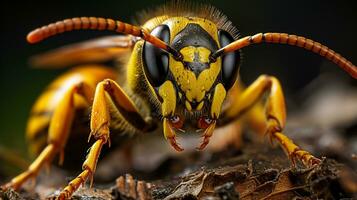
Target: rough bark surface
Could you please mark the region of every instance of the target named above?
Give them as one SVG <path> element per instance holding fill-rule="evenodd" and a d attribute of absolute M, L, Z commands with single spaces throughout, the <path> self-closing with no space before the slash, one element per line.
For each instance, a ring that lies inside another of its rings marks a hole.
<path fill-rule="evenodd" d="M 115 183 L 107 185 L 99 185 L 94 188 L 82 187 L 73 197 L 73 199 L 161 199 L 167 200 L 172 199 L 205 199 L 216 200 L 241 199 L 245 200 L 252 199 L 329 199 L 356 198 L 356 194 L 357 178 L 355 173 L 349 168 L 330 159 L 324 159 L 320 165 L 310 168 L 304 168 L 300 166 L 292 167 L 286 157 L 280 149 L 274 149 L 267 147 L 256 148 L 256 145 L 245 145 L 242 152 L 223 151 L 214 154 L 204 167 L 198 167 L 198 163 L 193 163 L 180 173 L 163 179 L 145 182 L 140 180 L 136 180 L 130 175 L 119 177 Z M 19 193 L 12 191 L 0 192 L 0 199 L 37 199 L 44 196 L 41 194 L 23 190 Z M 54 199 L 59 191 L 58 189 L 53 193 L 45 198 L 49 199 Z M 186 161 L 178 159 L 174 162 L 180 162 L 186 164 Z M 167 163 L 163 165 L 171 165 Z"/>

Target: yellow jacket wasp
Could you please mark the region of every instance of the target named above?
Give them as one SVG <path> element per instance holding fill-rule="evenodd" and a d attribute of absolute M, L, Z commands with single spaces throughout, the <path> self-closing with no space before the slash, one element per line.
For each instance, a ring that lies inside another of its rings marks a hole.
<path fill-rule="evenodd" d="M 164 136 L 176 151 L 184 150 L 176 141 L 176 131 L 181 130 L 200 130 L 203 137 L 202 143 L 196 148 L 201 150 L 205 148 L 214 132 L 215 128 L 232 123 L 249 110 L 261 99 L 264 93 L 268 93 L 265 110 L 262 110 L 266 118 L 264 126 L 266 135 L 279 143 L 293 161 L 298 160 L 307 166 L 313 165 L 321 161 L 308 152 L 301 149 L 282 133 L 286 118 L 284 97 L 280 83 L 275 77 L 262 75 L 239 95 L 234 95 L 233 91 L 237 89 L 237 79 L 241 58 L 240 50 L 249 45 L 264 43 L 286 44 L 299 47 L 318 54 L 330 60 L 350 74 L 353 78 L 357 78 L 357 68 L 352 63 L 322 44 L 300 36 L 282 33 L 260 33 L 239 39 L 237 30 L 227 18 L 212 6 L 193 7 L 189 6 L 167 7 L 139 26 L 132 25 L 114 19 L 91 17 L 81 17 L 63 20 L 37 29 L 30 33 L 26 39 L 31 43 L 36 43 L 49 37 L 68 31 L 89 29 L 111 31 L 126 34 L 121 36 L 107 37 L 63 48 L 36 58 L 38 65 L 61 65 L 102 60 L 114 59 L 129 51 L 131 55 L 126 65 L 126 75 L 119 74 L 113 70 L 99 65 L 84 65 L 73 69 L 56 79 L 39 98 L 33 108 L 28 122 L 27 135 L 34 150 L 40 154 L 26 171 L 17 176 L 3 187 L 18 189 L 28 179 L 35 176 L 44 165 L 51 162 L 55 156 L 59 154 L 61 163 L 64 157 L 64 150 L 72 133 L 71 128 L 79 109 L 90 109 L 90 134 L 95 140 L 83 165 L 83 171 L 65 187 L 59 195 L 59 199 L 69 198 L 88 178 L 92 178 L 96 168 L 98 158 L 103 145 L 110 142 L 110 137 L 120 137 L 120 135 L 110 135 L 111 132 L 138 134 L 162 129 Z M 45 144 L 38 140 L 40 134 L 45 131 L 47 139 Z"/>

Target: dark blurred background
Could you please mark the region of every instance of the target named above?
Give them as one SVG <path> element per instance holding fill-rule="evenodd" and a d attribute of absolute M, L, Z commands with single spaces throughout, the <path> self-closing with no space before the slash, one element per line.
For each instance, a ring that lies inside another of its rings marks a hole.
<path fill-rule="evenodd" d="M 87 0 L 70 2 L 58 1 L 48 1 L 44 3 L 37 3 L 33 1 L 21 2 L 3 2 L 1 6 L 1 22 L 0 43 L 1 53 L 0 66 L 1 70 L 0 87 L 1 94 L 0 113 L 0 146 L 4 146 L 25 155 L 26 149 L 24 134 L 27 118 L 32 104 L 48 83 L 65 70 L 48 70 L 32 69 L 27 63 L 28 57 L 62 45 L 110 34 L 106 32 L 72 32 L 55 37 L 36 45 L 26 43 L 26 34 L 34 28 L 62 19 L 79 16 L 96 16 L 109 17 L 127 22 L 131 22 L 134 15 L 141 10 L 160 5 L 165 2 L 161 0 L 145 1 L 104 1 Z M 238 28 L 243 36 L 260 32 L 267 32 L 271 31 L 292 33 L 304 36 L 320 42 L 340 53 L 353 62 L 357 63 L 357 43 L 355 39 L 357 32 L 357 1 L 353 0 L 347 1 L 288 1 L 284 0 L 264 1 L 229 0 L 205 1 L 221 9 Z M 274 45 L 259 45 L 244 49 L 244 60 L 241 69 L 241 77 L 244 82 L 249 84 L 261 74 L 268 74 L 276 76 L 281 80 L 288 99 L 288 108 L 298 106 L 301 99 L 294 97 L 319 74 L 329 71 L 337 76 L 347 80 L 354 86 L 356 82 L 335 65 L 323 59 L 319 56 L 301 49 L 288 46 Z"/>

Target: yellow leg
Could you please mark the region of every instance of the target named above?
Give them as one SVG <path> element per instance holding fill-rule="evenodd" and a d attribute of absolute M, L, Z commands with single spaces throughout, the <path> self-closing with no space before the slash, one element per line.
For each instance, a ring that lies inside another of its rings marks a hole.
<path fill-rule="evenodd" d="M 69 199 L 76 190 L 83 184 L 84 184 L 89 177 L 91 178 L 91 186 L 92 184 L 92 179 L 96 166 L 102 146 L 105 144 L 105 139 L 98 139 L 92 146 L 82 167 L 83 171 L 74 179 L 63 189 L 58 197 L 59 200 Z"/>
<path fill-rule="evenodd" d="M 256 133 L 257 133 L 260 135 L 264 135 L 266 131 L 267 124 L 266 121 L 267 121 L 265 113 L 265 109 L 261 102 L 259 102 L 250 109 L 247 114 L 246 119 L 248 126 L 251 129 Z"/>
<path fill-rule="evenodd" d="M 257 133 L 261 134 L 262 136 L 265 132 L 266 128 L 266 117 L 264 111 L 264 106 L 262 100 L 258 100 L 257 102 L 248 109 L 245 109 L 243 120 L 245 123 L 240 125 L 247 125 Z M 236 109 L 241 109 L 239 108 L 234 108 L 236 107 L 240 107 L 240 104 L 236 103 L 237 101 L 237 97 L 240 97 L 242 94 L 246 89 L 245 85 L 239 81 L 237 81 L 229 91 L 227 97 L 228 104 L 232 106 L 229 107 L 225 109 L 232 110 L 231 112 Z M 243 114 L 242 110 L 237 112 L 239 112 Z M 235 116 L 235 119 L 239 117 L 240 116 Z M 235 121 L 239 123 L 240 120 Z M 229 121 L 227 119 L 226 123 Z"/>
<path fill-rule="evenodd" d="M 240 119 L 235 121 L 230 123 L 222 127 L 219 127 L 214 130 L 214 134 L 212 136 L 210 140 L 210 145 L 207 147 L 211 150 L 216 151 L 220 151 L 227 148 L 232 146 L 238 149 L 241 147 L 242 142 L 241 131 L 243 126 L 244 126 Z M 237 81 L 228 92 L 227 94 L 227 98 L 226 99 L 227 105 L 235 103 L 236 97 L 240 95 L 244 90 L 244 86 Z M 226 109 L 228 108 L 223 108 Z"/>
<path fill-rule="evenodd" d="M 110 130 L 109 132 L 110 124 L 110 100 L 114 103 L 116 108 L 128 123 L 134 127 L 143 131 L 148 130 L 150 126 L 138 113 L 137 109 L 133 103 L 116 82 L 108 79 L 101 82 L 97 85 L 92 106 L 90 127 L 91 129 L 90 137 L 93 136 L 96 141 L 92 146 L 88 155 L 82 166 L 83 172 L 74 179 L 63 189 L 58 198 L 59 199 L 69 199 L 75 191 L 83 184 L 85 183 L 88 178 L 91 178 L 91 186 L 92 184 L 92 178 L 95 171 L 98 159 L 103 145 L 108 142 L 110 145 Z"/>
<path fill-rule="evenodd" d="M 75 109 L 74 100 L 74 95 L 77 94 L 81 95 L 88 101 L 90 101 L 93 90 L 86 84 L 81 82 L 74 85 L 69 88 L 60 101 L 56 109 L 55 109 L 49 125 L 48 145 L 44 148 L 40 154 L 35 160 L 29 167 L 26 171 L 15 177 L 10 182 L 3 186 L 5 189 L 10 188 L 17 189 L 27 180 L 32 177 L 36 176 L 40 170 L 45 164 L 49 164 L 57 153 L 60 153 L 60 164 L 63 159 L 63 150 L 66 144 L 70 129 L 74 116 Z"/>
<path fill-rule="evenodd" d="M 229 124 L 225 124 L 222 127 L 222 123 L 219 123 L 217 128 L 211 139 L 209 148 L 215 151 L 219 151 L 228 147 L 232 146 L 238 149 L 242 148 L 241 147 L 242 141 L 242 129 L 248 126 L 252 130 L 260 135 L 264 135 L 266 130 L 266 117 L 264 113 L 264 107 L 261 101 L 256 102 L 242 117 L 234 121 L 229 121 Z M 226 104 L 230 106 L 224 108 L 223 113 L 228 109 L 233 109 L 234 106 L 239 106 L 236 102 L 238 96 L 239 98 L 246 88 L 242 82 L 237 81 L 227 93 Z"/>
<path fill-rule="evenodd" d="M 285 103 L 283 94 L 281 86 L 279 82 L 276 78 L 264 75 L 262 75 L 240 95 L 233 106 L 225 112 L 223 114 L 223 122 L 226 123 L 230 121 L 234 120 L 255 106 L 257 102 L 261 100 L 262 96 L 266 93 L 268 93 L 266 109 L 265 116 L 266 114 L 266 131 L 265 133 L 269 136 L 271 140 L 276 140 L 284 149 L 294 164 L 295 160 L 299 160 L 307 166 L 313 165 L 321 161 L 310 154 L 310 153 L 302 150 L 296 145 L 286 136 L 282 134 L 282 131 L 285 126 L 286 120 L 286 116 Z"/>

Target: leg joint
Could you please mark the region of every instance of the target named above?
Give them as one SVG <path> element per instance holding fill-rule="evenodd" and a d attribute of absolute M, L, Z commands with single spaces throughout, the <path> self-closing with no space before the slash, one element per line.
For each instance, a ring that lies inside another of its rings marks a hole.
<path fill-rule="evenodd" d="M 267 130 L 266 132 L 270 134 L 273 134 L 277 132 L 281 132 L 283 129 L 283 128 L 280 124 L 278 119 L 271 115 L 268 115 L 267 119 L 268 121 Z"/>
<path fill-rule="evenodd" d="M 102 81 L 104 89 L 104 90 L 109 91 L 112 89 L 112 82 L 114 82 L 110 79 L 106 79 Z"/>
<path fill-rule="evenodd" d="M 273 80 L 275 77 L 268 75 L 264 74 L 259 77 L 259 78 L 263 80 L 265 82 L 266 88 L 267 89 L 271 88 L 273 81 Z"/>

